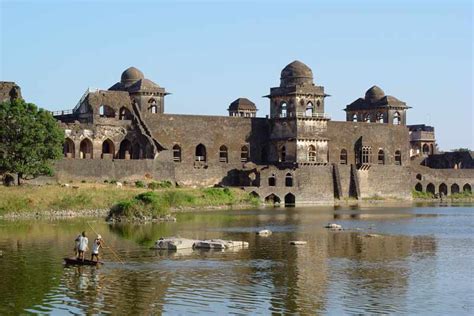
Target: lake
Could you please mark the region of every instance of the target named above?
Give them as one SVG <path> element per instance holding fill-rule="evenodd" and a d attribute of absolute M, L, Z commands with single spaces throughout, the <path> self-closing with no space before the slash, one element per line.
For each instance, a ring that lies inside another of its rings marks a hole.
<path fill-rule="evenodd" d="M 0 314 L 38 313 L 57 314 L 71 313 L 76 314 L 262 314 L 279 313 L 320 314 L 449 314 L 474 314 L 474 209 L 473 205 L 457 206 L 438 206 L 337 208 L 329 207 L 281 208 L 183 213 L 177 215 L 177 223 L 123 224 L 110 225 L 99 219 L 89 220 L 83 219 L 0 222 Z M 174 252 L 150 250 L 154 241 L 163 236 L 176 236 L 199 239 L 217 238 L 248 241 L 250 248 L 224 252 L 189 250 Z M 91 243 L 95 236 L 89 225 L 102 235 L 107 244 L 115 251 L 124 263 L 120 263 L 109 249 L 102 250 L 104 265 L 100 267 L 64 266 L 62 258 L 73 255 L 74 239 L 83 229 L 87 232 Z M 323 227 L 330 222 L 341 224 L 346 230 L 333 233 Z M 257 236 L 256 232 L 264 227 L 274 232 L 270 237 Z M 290 246 L 291 239 L 308 241 L 305 246 Z"/>

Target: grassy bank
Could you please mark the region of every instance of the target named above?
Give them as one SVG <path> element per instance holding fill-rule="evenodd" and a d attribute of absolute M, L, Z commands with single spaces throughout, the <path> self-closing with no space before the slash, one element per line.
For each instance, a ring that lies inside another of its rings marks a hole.
<path fill-rule="evenodd" d="M 444 200 L 450 200 L 454 202 L 459 201 L 470 201 L 474 200 L 474 196 L 472 192 L 468 191 L 467 191 L 456 193 L 443 197 Z M 412 192 L 412 197 L 416 200 L 440 200 L 431 193 L 429 192 L 422 192 L 414 190 Z"/>
<path fill-rule="evenodd" d="M 47 211 L 75 210 L 110 209 L 119 204 L 129 204 L 130 208 L 124 208 L 125 212 L 133 210 L 130 204 L 134 204 L 133 208 L 140 207 L 139 203 L 135 203 L 135 196 L 141 196 L 141 200 L 137 200 L 148 208 L 156 206 L 156 212 L 161 214 L 173 208 L 187 208 L 246 204 L 253 205 L 258 202 L 247 193 L 238 189 L 226 189 L 212 188 L 198 189 L 176 188 L 163 188 L 158 186 L 153 195 L 143 194 L 152 190 L 133 186 L 126 186 L 119 188 L 114 184 L 94 184 L 83 183 L 70 187 L 62 187 L 58 185 L 7 187 L 0 186 L 0 215 L 5 215 L 11 213 L 29 213 Z"/>

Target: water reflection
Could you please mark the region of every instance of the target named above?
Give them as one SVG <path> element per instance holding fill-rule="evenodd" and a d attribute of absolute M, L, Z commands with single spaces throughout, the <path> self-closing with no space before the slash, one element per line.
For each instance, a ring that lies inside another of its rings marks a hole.
<path fill-rule="evenodd" d="M 442 300 L 445 292 L 434 286 L 437 282 L 450 283 L 450 275 L 455 279 L 470 269 L 465 265 L 439 265 L 436 261 L 454 249 L 464 254 L 458 260 L 474 260 L 473 250 L 468 246 L 473 242 L 474 222 L 469 209 L 455 208 L 448 213 L 434 209 L 386 209 L 378 211 L 339 209 L 336 213 L 336 220 L 349 230 L 340 232 L 332 232 L 323 228 L 326 223 L 335 219 L 334 211 L 323 209 L 318 212 L 310 209 L 240 211 L 215 213 L 182 214 L 177 223 L 150 224 L 142 225 L 124 224 L 111 226 L 98 222 L 93 224 L 126 263 L 122 264 L 104 250 L 105 265 L 101 267 L 85 267 L 63 266 L 60 262 L 63 255 L 70 252 L 71 239 L 84 223 L 68 222 L 55 224 L 40 222 L 18 231 L 13 228 L 0 231 L 0 248 L 11 257 L 0 258 L 0 278 L 6 282 L 0 286 L 0 306 L 8 306 L 14 301 L 13 311 L 48 312 L 135 314 L 235 313 L 240 314 L 271 313 L 290 313 L 311 314 L 328 312 L 337 313 L 414 313 L 429 309 L 434 312 L 444 311 Z M 149 250 L 155 240 L 163 236 L 179 236 L 198 239 L 217 238 L 248 241 L 251 247 L 235 251 L 200 251 L 189 249 L 177 252 Z M 457 306 L 472 307 L 468 296 L 461 294 L 474 290 L 467 284 L 450 287 Z M 260 228 L 270 228 L 274 234 L 266 238 L 255 235 Z M 308 245 L 296 247 L 289 245 L 289 240 L 306 240 Z M 447 228 L 463 224 L 465 228 L 454 231 Z M 439 247 L 440 240 L 450 246 Z"/>

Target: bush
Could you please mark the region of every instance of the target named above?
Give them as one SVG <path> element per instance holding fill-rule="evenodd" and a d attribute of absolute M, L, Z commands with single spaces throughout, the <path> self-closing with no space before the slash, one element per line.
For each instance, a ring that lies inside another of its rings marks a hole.
<path fill-rule="evenodd" d="M 473 195 L 471 191 L 462 191 L 464 192 L 455 193 L 450 195 L 449 197 L 452 199 L 469 199 L 473 198 Z"/>
<path fill-rule="evenodd" d="M 81 183 L 86 183 L 86 180 L 82 180 Z"/>
<path fill-rule="evenodd" d="M 420 192 L 422 191 L 413 190 L 412 193 L 412 197 L 416 199 L 433 199 L 434 197 L 432 193 L 428 192 Z"/>
<path fill-rule="evenodd" d="M 138 188 L 145 188 L 145 186 L 144 182 L 139 180 L 140 181 L 136 181 L 135 184 L 135 186 Z"/>
<path fill-rule="evenodd" d="M 148 188 L 154 190 L 158 189 L 159 188 L 170 188 L 172 187 L 172 183 L 169 181 L 165 180 L 165 181 L 156 182 L 152 182 L 148 184 Z"/>
<path fill-rule="evenodd" d="M 117 184 L 117 180 L 110 180 L 110 182 L 108 183 L 113 184 Z"/>

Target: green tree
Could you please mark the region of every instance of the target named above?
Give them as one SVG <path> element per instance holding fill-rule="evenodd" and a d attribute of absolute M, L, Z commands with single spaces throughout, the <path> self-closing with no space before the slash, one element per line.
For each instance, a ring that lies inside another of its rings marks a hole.
<path fill-rule="evenodd" d="M 59 126 L 57 122 L 48 111 L 40 109 L 33 104 L 17 98 L 16 100 L 0 103 L 0 173 L 14 173 L 18 175 L 18 185 L 21 179 L 33 178 L 39 175 L 52 175 L 52 170 L 51 163 L 62 156 L 62 146 L 64 139 L 64 133 Z"/>

